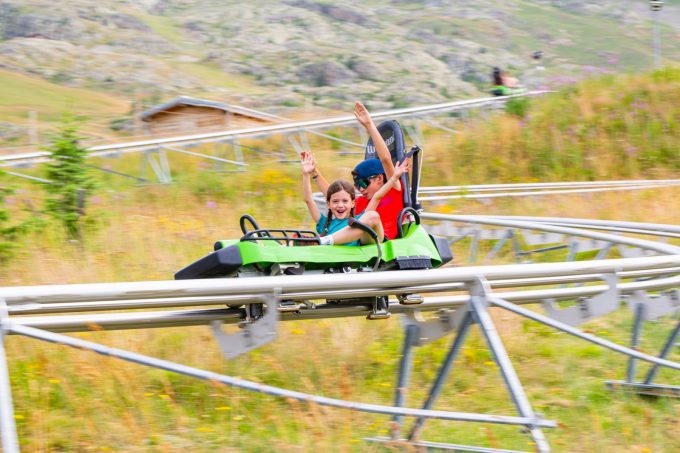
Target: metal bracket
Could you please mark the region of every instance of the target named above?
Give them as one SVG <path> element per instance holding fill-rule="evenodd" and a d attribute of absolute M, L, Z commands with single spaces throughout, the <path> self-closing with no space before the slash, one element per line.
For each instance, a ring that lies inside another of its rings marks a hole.
<path fill-rule="evenodd" d="M 666 292 L 662 292 L 659 296 L 650 296 L 644 291 L 640 290 L 635 292 L 628 298 L 627 303 L 629 308 L 634 311 L 637 304 L 641 304 L 645 306 L 644 314 L 642 321 L 654 320 L 660 317 L 676 312 L 680 310 L 680 290 L 674 289 Z"/>
<path fill-rule="evenodd" d="M 392 315 L 389 311 L 389 302 L 387 296 L 378 296 L 373 298 L 371 306 L 371 312 L 366 318 L 370 320 L 385 319 L 389 318 Z"/>
<path fill-rule="evenodd" d="M 527 245 L 532 246 L 550 244 L 556 244 L 564 242 L 564 234 L 547 232 L 541 232 L 535 233 L 531 231 L 527 230 L 522 230 L 522 235 Z"/>
<path fill-rule="evenodd" d="M 165 184 L 172 183 L 172 178 L 166 154 L 164 148 L 156 148 L 156 149 L 144 152 L 148 163 L 153 170 L 160 183 Z"/>
<path fill-rule="evenodd" d="M 401 317 L 402 325 L 406 328 L 412 325 L 416 326 L 418 334 L 414 342 L 414 346 L 422 346 L 445 336 L 452 332 L 457 332 L 468 310 L 464 307 L 456 310 L 444 309 L 437 311 L 435 319 L 425 320 L 420 310 L 414 310 L 407 313 Z"/>
<path fill-rule="evenodd" d="M 485 306 L 489 305 L 486 299 L 487 295 L 491 294 L 492 290 L 490 285 L 487 279 L 483 277 L 477 277 L 474 281 L 466 283 L 466 285 L 471 297 L 479 297 L 482 299 Z"/>
<path fill-rule="evenodd" d="M 638 247 L 629 246 L 618 244 L 616 247 L 620 254 L 624 258 L 635 258 L 639 257 L 652 256 L 656 254 L 654 251 L 649 250 Z"/>
<path fill-rule="evenodd" d="M 485 258 L 485 261 L 489 261 L 493 259 L 497 255 L 508 240 L 513 240 L 513 242 L 516 242 L 514 229 L 510 228 L 504 230 L 501 237 L 494 237 L 491 239 L 497 239 L 497 241 L 490 252 L 489 252 Z M 481 237 L 485 238 L 484 235 Z"/>
<path fill-rule="evenodd" d="M 300 132 L 296 134 L 299 140 L 295 136 L 295 134 L 288 134 L 287 137 L 288 141 L 298 155 L 307 150 L 310 149 L 308 141 L 304 131 L 300 131 Z"/>
<path fill-rule="evenodd" d="M 241 330 L 233 334 L 228 334 L 222 331 L 222 321 L 211 321 L 211 327 L 213 332 L 225 357 L 231 359 L 257 348 L 275 339 L 276 335 L 276 327 L 279 317 L 277 306 L 278 304 L 278 298 L 276 294 L 262 295 L 263 304 L 265 308 L 264 312 L 259 318 L 253 318 L 249 316 L 243 324 Z"/>
<path fill-rule="evenodd" d="M 0 340 L 2 342 L 8 331 L 7 322 L 9 316 L 6 301 L 4 298 L 0 297 Z"/>
<path fill-rule="evenodd" d="M 542 301 L 542 305 L 547 315 L 551 318 L 561 322 L 570 326 L 576 326 L 582 323 L 611 312 L 619 308 L 620 304 L 619 290 L 617 285 L 619 277 L 615 274 L 604 274 L 600 278 L 607 283 L 609 287 L 606 291 L 590 298 L 583 298 L 578 300 L 576 305 L 563 309 L 556 308 L 554 299 L 547 299 Z"/>
<path fill-rule="evenodd" d="M 580 253 L 593 251 L 602 249 L 610 243 L 606 241 L 596 239 L 579 237 L 569 237 L 568 241 L 571 245 L 575 253 Z"/>

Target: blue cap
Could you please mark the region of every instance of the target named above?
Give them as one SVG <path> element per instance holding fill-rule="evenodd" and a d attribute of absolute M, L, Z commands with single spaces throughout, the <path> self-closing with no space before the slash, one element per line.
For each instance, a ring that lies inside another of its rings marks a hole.
<path fill-rule="evenodd" d="M 359 163 L 354 169 L 352 173 L 355 178 L 364 178 L 385 173 L 382 164 L 380 160 L 376 158 L 370 158 Z"/>

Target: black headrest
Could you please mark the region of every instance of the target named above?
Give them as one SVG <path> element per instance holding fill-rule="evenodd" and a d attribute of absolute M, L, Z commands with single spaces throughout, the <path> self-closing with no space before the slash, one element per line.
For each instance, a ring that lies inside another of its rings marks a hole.
<path fill-rule="evenodd" d="M 391 154 L 393 163 L 395 163 L 404 156 L 405 145 L 404 136 L 401 127 L 397 121 L 393 120 L 389 120 L 381 123 L 377 126 L 379 131 L 385 142 Z M 369 138 L 366 148 L 365 155 L 365 159 L 373 158 L 377 158 L 373 140 Z"/>
<path fill-rule="evenodd" d="M 390 152 L 394 164 L 405 156 L 405 144 L 403 132 L 398 122 L 394 120 L 388 120 L 379 124 L 377 127 L 380 134 L 383 138 Z M 410 185 L 410 179 L 408 174 L 404 174 L 401 178 L 404 206 L 412 206 L 412 201 Z M 372 139 L 369 138 L 366 148 L 365 155 L 365 160 L 375 158 L 377 158 L 375 147 Z"/>

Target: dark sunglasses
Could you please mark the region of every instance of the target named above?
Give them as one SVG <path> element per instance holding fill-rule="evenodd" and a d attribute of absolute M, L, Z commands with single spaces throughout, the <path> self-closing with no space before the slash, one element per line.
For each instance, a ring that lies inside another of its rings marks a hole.
<path fill-rule="evenodd" d="M 359 189 L 366 189 L 373 179 L 377 177 L 379 175 L 375 175 L 364 178 L 354 178 L 354 186 Z"/>

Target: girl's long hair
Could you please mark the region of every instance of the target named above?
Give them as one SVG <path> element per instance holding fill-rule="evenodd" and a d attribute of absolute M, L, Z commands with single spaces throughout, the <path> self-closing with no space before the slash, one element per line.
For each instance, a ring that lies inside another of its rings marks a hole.
<path fill-rule="evenodd" d="M 338 192 L 343 191 L 347 192 L 350 196 L 351 200 L 354 201 L 355 199 L 355 192 L 354 187 L 349 181 L 338 179 L 330 184 L 326 193 L 326 201 L 329 202 L 332 195 Z M 327 215 L 327 219 L 321 234 L 321 236 L 325 236 L 327 234 L 332 218 L 332 212 L 329 207 Z M 350 217 L 354 217 L 354 207 L 352 207 L 350 211 Z"/>

